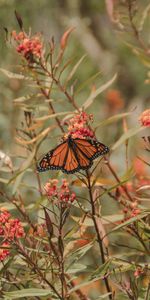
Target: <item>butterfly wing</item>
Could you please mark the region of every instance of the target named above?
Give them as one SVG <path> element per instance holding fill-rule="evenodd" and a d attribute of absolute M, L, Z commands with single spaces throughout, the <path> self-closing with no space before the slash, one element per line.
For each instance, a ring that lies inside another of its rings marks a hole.
<path fill-rule="evenodd" d="M 65 141 L 59 145 L 54 149 L 48 152 L 42 159 L 39 163 L 37 169 L 39 172 L 43 172 L 51 169 L 56 170 L 62 169 L 67 155 L 68 149 L 68 143 Z"/>
<path fill-rule="evenodd" d="M 80 168 L 76 155 L 72 148 L 69 145 L 68 147 L 68 142 L 66 139 L 66 141 L 57 146 L 56 148 L 50 151 L 43 157 L 38 166 L 37 169 L 39 172 L 43 172 L 49 170 L 62 170 L 62 172 L 69 174 L 69 173 L 73 173 L 77 172 Z"/>
<path fill-rule="evenodd" d="M 91 161 L 92 161 L 96 158 L 102 155 L 104 155 L 108 153 L 109 152 L 109 148 L 103 144 L 99 142 L 96 140 L 92 140 L 78 139 L 78 138 L 74 140 L 76 146 L 79 151 L 82 152 L 83 155 Z"/>
<path fill-rule="evenodd" d="M 42 159 L 39 164 L 37 168 L 39 172 L 43 172 L 51 169 L 54 170 L 62 170 L 62 172 L 69 174 L 74 173 L 80 170 L 80 169 L 85 170 L 89 169 L 92 165 L 94 159 L 99 156 L 108 153 L 109 151 L 108 147 L 101 143 L 97 141 L 88 140 L 82 139 L 72 139 L 70 145 L 67 140 L 59 145 L 54 149 L 48 152 Z"/>

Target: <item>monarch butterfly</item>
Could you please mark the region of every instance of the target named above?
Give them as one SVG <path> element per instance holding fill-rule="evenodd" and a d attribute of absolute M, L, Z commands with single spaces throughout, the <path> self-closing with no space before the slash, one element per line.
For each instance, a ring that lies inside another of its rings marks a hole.
<path fill-rule="evenodd" d="M 43 157 L 38 166 L 37 169 L 39 172 L 43 172 L 51 169 L 52 170 L 62 170 L 62 172 L 69 174 L 74 173 L 80 170 L 85 170 L 89 169 L 92 165 L 94 159 L 101 155 L 103 155 L 109 152 L 109 148 L 103 144 L 95 140 L 90 140 L 77 138 L 73 139 L 70 135 L 66 140 L 50 151 Z"/>

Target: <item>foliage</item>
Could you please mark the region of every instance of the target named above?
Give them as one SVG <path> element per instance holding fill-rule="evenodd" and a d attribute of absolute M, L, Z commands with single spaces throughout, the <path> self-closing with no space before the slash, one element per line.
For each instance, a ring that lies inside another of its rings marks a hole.
<path fill-rule="evenodd" d="M 150 268 L 148 259 L 149 253 L 149 238 L 150 234 L 148 201 L 149 197 L 150 179 L 148 174 L 149 166 L 150 139 L 146 133 L 150 125 L 150 110 L 145 107 L 140 117 L 136 114 L 134 106 L 126 108 L 122 90 L 113 87 L 122 75 L 116 73 L 116 67 L 108 79 L 103 79 L 99 71 L 95 75 L 90 70 L 83 83 L 83 75 L 79 76 L 82 71 L 86 59 L 85 55 L 78 57 L 78 53 L 74 55 L 71 39 L 76 31 L 74 24 L 62 34 L 58 43 L 53 36 L 47 41 L 41 33 L 26 32 L 22 17 L 15 11 L 20 31 L 10 31 L 5 27 L 7 44 L 12 48 L 17 59 L 17 65 L 11 69 L 1 66 L 2 77 L 6 77 L 13 85 L 18 84 L 22 93 L 15 95 L 13 103 L 18 116 L 13 155 L 7 155 L 4 151 L 0 152 L 2 174 L 0 180 L 1 184 L 0 223 L 0 271 L 1 275 L 0 290 L 1 299 L 9 300 L 14 299 L 117 299 L 149 300 L 150 288 L 149 276 Z M 51 171 L 42 174 L 37 172 L 37 166 L 41 156 L 48 150 L 53 148 L 63 140 L 67 140 L 68 136 L 101 140 L 100 134 L 105 143 L 110 145 L 110 154 L 97 157 L 94 161 L 92 168 L 69 175 L 63 173 L 59 170 Z M 105 1 L 106 9 L 110 20 L 122 34 L 127 45 L 122 43 L 122 47 L 129 47 L 128 52 L 133 51 L 137 65 L 141 68 L 149 68 L 149 49 L 142 32 L 148 16 L 149 5 L 143 7 L 142 14 L 137 5 L 137 1 L 125 0 L 127 1 Z M 85 39 L 86 31 L 81 28 L 84 32 L 81 38 Z M 105 96 L 105 102 L 99 101 Z M 90 7 L 85 3 L 87 11 Z M 92 39 L 92 35 L 88 32 L 88 36 Z M 50 139 L 50 147 L 46 142 Z M 145 83 L 150 83 L 148 78 Z"/>

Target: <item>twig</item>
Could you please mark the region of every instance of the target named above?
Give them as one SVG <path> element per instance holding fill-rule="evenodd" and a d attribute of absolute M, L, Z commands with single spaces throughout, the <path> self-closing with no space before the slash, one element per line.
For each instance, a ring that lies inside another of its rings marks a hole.
<path fill-rule="evenodd" d="M 94 225 L 96 231 L 97 239 L 98 242 L 101 255 L 102 262 L 104 265 L 105 261 L 105 258 L 103 246 L 103 242 L 101 238 L 98 226 L 96 220 L 96 213 L 94 201 L 92 193 L 92 187 L 90 177 L 90 175 L 88 171 L 86 171 L 88 184 L 88 188 L 90 200 L 92 212 L 92 217 Z M 110 293 L 111 293 L 111 289 L 109 285 L 108 278 L 105 278 L 104 276 L 104 280 L 107 292 Z M 109 297 L 109 299 L 113 299 L 112 296 L 112 294 L 110 294 Z"/>
<path fill-rule="evenodd" d="M 24 249 L 22 245 L 17 241 L 16 242 L 16 246 L 17 246 L 20 253 L 26 258 L 28 263 L 29 263 L 29 265 L 33 267 L 34 272 L 37 273 L 44 282 L 47 283 L 47 284 L 58 297 L 60 300 L 64 300 L 60 295 L 55 288 L 46 278 L 42 272 L 38 267 L 37 264 L 34 263 L 31 258 L 28 254 Z"/>
<path fill-rule="evenodd" d="M 107 158 L 105 156 L 104 160 L 105 159 L 106 164 L 114 177 L 119 184 L 121 184 L 121 182 L 119 178 L 111 165 Z M 129 200 L 133 202 L 133 200 L 130 194 L 129 194 L 127 189 L 125 185 L 120 186 L 122 187 L 122 188 Z"/>

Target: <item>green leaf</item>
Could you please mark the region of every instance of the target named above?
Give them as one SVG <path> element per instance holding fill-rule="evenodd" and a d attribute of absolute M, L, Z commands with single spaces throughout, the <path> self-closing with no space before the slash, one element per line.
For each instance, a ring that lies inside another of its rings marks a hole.
<path fill-rule="evenodd" d="M 49 115 L 44 116 L 39 118 L 35 118 L 35 121 L 45 121 L 49 119 L 54 118 L 58 116 L 67 115 L 72 114 L 72 112 L 67 111 L 65 112 L 61 112 Z"/>
<path fill-rule="evenodd" d="M 105 274 L 111 262 L 111 260 L 109 260 L 106 262 L 97 269 L 92 275 L 92 276 L 89 277 L 88 280 L 78 285 L 77 285 L 69 291 L 69 295 L 70 294 L 78 289 L 79 289 L 88 285 L 100 279 L 103 279 L 103 277 Z"/>
<path fill-rule="evenodd" d="M 115 231 L 123 228 L 129 225 L 134 222 L 139 220 L 148 215 L 150 212 L 149 210 L 146 210 L 136 216 L 131 218 L 123 223 L 120 224 L 111 230 L 108 234 L 109 234 Z"/>
<path fill-rule="evenodd" d="M 86 87 L 89 86 L 90 83 L 94 81 L 92 80 L 95 80 L 100 74 L 101 76 L 101 71 L 98 72 L 89 78 L 79 85 L 79 86 L 75 92 L 75 95 L 78 93 L 86 86 Z"/>
<path fill-rule="evenodd" d="M 91 94 L 83 105 L 82 108 L 84 110 L 88 108 L 93 102 L 95 98 L 109 87 L 115 80 L 117 76 L 117 74 L 115 74 L 112 79 L 103 85 L 99 87 L 96 91 L 92 92 Z"/>
<path fill-rule="evenodd" d="M 12 193 L 13 195 L 15 194 L 17 189 L 19 185 L 26 170 L 31 164 L 36 152 L 36 148 L 35 147 L 28 157 L 23 163 L 20 169 L 19 174 L 19 176 L 17 173 L 17 177 L 16 180 L 14 184 Z M 9 182 L 10 184 L 10 181 Z"/>
<path fill-rule="evenodd" d="M 100 122 L 96 125 L 95 130 L 100 127 L 106 126 L 116 122 L 123 118 L 128 116 L 131 115 L 131 112 L 126 112 L 128 113 L 123 113 L 115 115 L 107 119 Z"/>
<path fill-rule="evenodd" d="M 97 281 L 100 277 L 105 275 L 111 263 L 111 260 L 110 259 L 103 264 L 95 271 L 94 271 L 90 277 L 90 280 L 95 279 L 97 279 Z"/>
<path fill-rule="evenodd" d="M 25 79 L 29 79 L 27 78 L 23 75 L 22 74 L 18 74 L 14 73 L 2 68 L 0 68 L 0 71 L 9 78 L 12 79 L 18 79 L 22 80 Z"/>
<path fill-rule="evenodd" d="M 66 80 L 65 85 L 65 87 L 67 83 L 71 80 L 75 73 L 78 68 L 84 59 L 87 55 L 83 55 L 80 60 L 76 63 L 71 71 L 68 76 Z"/>
<path fill-rule="evenodd" d="M 71 252 L 69 257 L 71 261 L 69 261 L 69 265 L 67 266 L 66 267 L 66 268 L 67 273 L 70 268 L 71 267 L 72 269 L 72 265 L 77 262 L 80 258 L 84 256 L 87 252 L 88 251 L 92 248 L 93 244 L 94 243 L 90 243 L 78 249 L 73 252 Z"/>
<path fill-rule="evenodd" d="M 72 270 L 71 268 L 66 272 L 69 274 L 74 274 L 82 271 L 86 269 L 88 267 L 85 265 L 81 264 L 77 263 L 79 264 L 75 264 L 72 266 Z"/>
<path fill-rule="evenodd" d="M 33 98 L 37 98 L 42 96 L 42 94 L 38 93 L 40 94 L 29 94 L 25 96 L 20 97 L 13 100 L 14 103 L 17 104 L 21 104 L 19 103 L 25 102 L 32 99 Z"/>
<path fill-rule="evenodd" d="M 114 150 L 121 145 L 127 140 L 135 135 L 145 129 L 145 127 L 137 127 L 130 129 L 120 137 L 120 139 L 115 143 L 111 149 Z"/>
<path fill-rule="evenodd" d="M 96 299 L 96 300 L 105 299 L 107 297 L 108 300 L 108 296 L 112 294 L 111 292 L 108 293 L 104 294 L 100 296 L 97 298 Z"/>
<path fill-rule="evenodd" d="M 4 299 L 6 300 L 17 299 L 25 297 L 31 297 L 42 296 L 40 297 L 44 296 L 48 296 L 52 295 L 52 294 L 51 290 L 47 289 L 30 288 L 28 289 L 24 289 L 11 292 L 4 292 Z"/>

